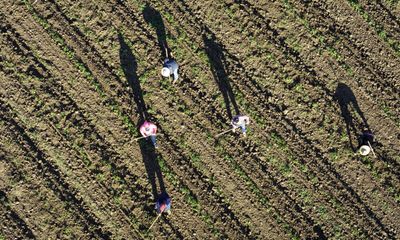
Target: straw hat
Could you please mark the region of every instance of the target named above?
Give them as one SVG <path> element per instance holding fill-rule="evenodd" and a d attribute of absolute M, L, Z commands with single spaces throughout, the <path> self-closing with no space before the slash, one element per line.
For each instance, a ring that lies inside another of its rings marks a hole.
<path fill-rule="evenodd" d="M 170 76 L 170 72 L 169 68 L 165 67 L 163 67 L 161 71 L 161 75 L 164 77 L 169 77 Z"/>
<path fill-rule="evenodd" d="M 368 155 L 370 151 L 370 147 L 366 145 L 362 145 L 359 150 L 360 154 L 364 156 Z"/>

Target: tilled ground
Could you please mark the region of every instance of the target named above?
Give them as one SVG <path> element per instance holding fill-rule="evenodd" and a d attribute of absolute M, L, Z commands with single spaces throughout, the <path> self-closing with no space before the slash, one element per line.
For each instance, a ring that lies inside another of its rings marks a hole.
<path fill-rule="evenodd" d="M 400 235 L 400 130 L 400 67 L 400 4 L 396 1 L 257 1 L 253 0 L 157 1 L 31 1 L 3 2 L 1 11 L 0 140 L 0 239 L 277 239 L 398 239 Z M 180 79 L 174 85 L 159 74 L 164 52 L 166 42 L 180 65 Z M 139 135 L 137 128 L 145 118 L 156 122 L 160 129 L 159 148 L 155 150 L 146 140 L 134 141 Z M 231 132 L 215 139 L 216 134 L 228 129 L 231 116 L 240 113 L 251 117 L 247 139 Z M 154 199 L 164 189 L 172 198 L 172 214 L 161 217 L 152 230 L 146 231 L 155 218 Z M 364 128 L 371 130 L 376 136 L 375 156 L 357 156 L 358 137 Z"/>

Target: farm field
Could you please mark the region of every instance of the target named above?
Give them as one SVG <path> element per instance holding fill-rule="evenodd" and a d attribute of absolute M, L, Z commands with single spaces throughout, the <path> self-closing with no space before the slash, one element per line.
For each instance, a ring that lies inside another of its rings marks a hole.
<path fill-rule="evenodd" d="M 286 0 L 118 0 L 114 1 L 76 0 L 1 0 L 0 25 L 0 240 L 7 239 L 400 239 L 400 0 L 332 0 L 310 1 Z M 176 84 L 160 75 L 165 47 L 169 48 L 179 65 L 179 78 Z M 217 134 L 229 129 L 232 117 L 240 113 L 251 117 L 246 137 L 232 131 L 217 138 Z M 154 206 L 155 199 L 165 190 L 172 198 L 171 214 L 161 216 L 152 228 L 148 229 L 157 215 Z M 138 128 L 146 118 L 158 125 L 157 149 L 146 139 L 134 140 L 140 136 Z M 374 151 L 365 157 L 358 154 L 358 139 L 364 129 L 375 134 Z"/>

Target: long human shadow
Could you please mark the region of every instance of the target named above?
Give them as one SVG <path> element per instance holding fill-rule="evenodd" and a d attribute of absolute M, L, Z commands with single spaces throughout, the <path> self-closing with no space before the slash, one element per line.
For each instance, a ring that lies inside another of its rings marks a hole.
<path fill-rule="evenodd" d="M 317 169 L 319 168 L 323 170 L 326 175 L 332 174 L 335 176 L 326 176 L 330 179 L 338 182 L 343 185 L 346 190 L 351 196 L 355 198 L 355 203 L 361 204 L 367 213 L 368 218 L 369 217 L 373 219 L 371 220 L 381 227 L 389 236 L 393 236 L 371 210 L 355 191 L 343 178 L 338 172 L 336 172 L 327 159 L 325 159 L 323 155 L 318 148 L 316 148 L 314 143 L 306 137 L 304 133 L 299 129 L 296 124 L 286 118 L 283 118 L 284 122 L 288 124 L 293 130 L 299 138 L 305 142 L 309 148 L 313 150 L 312 153 L 317 153 L 316 157 L 323 160 L 322 164 L 317 160 Z M 293 56 L 297 60 L 292 64 L 297 68 L 305 66 L 305 69 L 300 69 L 309 73 L 315 73 L 315 71 L 309 66 L 303 62 L 303 60 L 288 47 L 284 43 L 281 36 L 276 29 L 271 28 L 270 26 L 266 26 L 266 28 L 277 34 L 273 34 L 269 40 L 280 46 L 283 45 L 283 51 Z M 246 70 L 242 64 L 232 55 L 228 53 L 228 57 L 233 59 L 238 66 L 243 70 Z M 197 16 L 194 14 L 190 11 L 188 11 L 189 7 L 186 5 L 184 0 L 178 0 L 186 7 L 185 11 L 189 13 L 190 16 Z M 329 89 L 321 85 L 316 85 L 323 88 L 328 95 L 333 95 Z M 274 110 L 279 110 L 279 105 L 272 104 Z M 308 162 L 303 159 L 301 164 L 308 164 Z M 308 82 L 313 85 L 319 82 L 317 81 Z M 356 204 L 352 208 L 360 208 Z M 200 19 L 196 19 L 198 23 L 201 23 Z M 254 8 L 252 12 L 256 12 Z M 303 149 L 299 152 L 302 153 Z M 316 170 L 318 172 L 320 171 Z"/>
<path fill-rule="evenodd" d="M 146 4 L 146 5 L 142 12 L 145 20 L 148 23 L 154 28 L 155 28 L 156 32 L 161 55 L 161 60 L 165 60 L 163 59 L 172 57 L 169 55 L 170 51 L 167 44 L 165 26 L 161 15 L 157 10 L 150 6 L 150 5 Z M 168 55 L 166 55 L 166 50 Z"/>
<path fill-rule="evenodd" d="M 224 53 L 224 49 L 222 45 L 217 42 L 214 35 L 211 35 L 211 37 L 207 37 L 207 35 L 203 33 L 203 40 L 205 48 L 206 53 L 210 61 L 212 72 L 215 80 L 223 96 L 228 115 L 231 120 L 232 118 L 232 112 L 231 105 L 234 107 L 235 115 L 239 114 L 239 108 L 236 102 L 228 77 L 228 75 L 225 69 L 225 65 L 226 59 Z"/>
<path fill-rule="evenodd" d="M 339 83 L 336 89 L 334 97 L 338 102 L 340 106 L 341 114 L 346 124 L 346 130 L 349 137 L 349 142 L 353 150 L 356 151 L 356 147 L 352 140 L 352 133 L 354 134 L 353 137 L 360 133 L 361 130 L 366 129 L 370 130 L 369 126 L 358 104 L 355 96 L 352 90 L 347 85 L 343 83 Z M 353 114 L 351 113 L 351 109 L 354 109 L 357 114 L 362 118 L 362 122 L 357 122 L 354 118 Z"/>
<path fill-rule="evenodd" d="M 120 45 L 120 62 L 124 73 L 130 86 L 132 89 L 133 97 L 138 109 L 139 119 L 137 124 L 138 128 L 145 120 L 149 120 L 150 117 L 147 111 L 142 92 L 140 84 L 139 79 L 136 72 L 137 70 L 137 63 L 135 58 L 132 52 L 121 33 L 119 33 L 118 37 Z M 154 146 L 150 142 L 145 139 L 141 139 L 139 143 L 143 160 L 151 187 L 152 187 L 152 193 L 155 200 L 158 196 L 157 185 L 157 179 L 160 189 L 160 193 L 165 192 L 165 187 L 160 167 L 157 160 L 157 155 Z"/>
<path fill-rule="evenodd" d="M 130 48 L 126 42 L 125 42 L 124 38 L 120 32 L 118 35 L 120 45 L 120 49 L 119 53 L 121 66 L 123 70 L 125 76 L 132 90 L 134 100 L 137 106 L 137 111 L 139 115 L 139 124 L 148 118 L 146 106 L 143 97 L 142 91 L 140 85 L 139 79 L 136 72 L 137 70 L 137 63 L 135 58 Z"/>
<path fill-rule="evenodd" d="M 81 223 L 85 224 L 85 228 L 93 230 L 88 230 L 92 238 L 110 239 L 110 232 L 104 231 L 103 224 L 96 219 L 87 209 L 87 208 L 81 199 L 76 196 L 76 190 L 71 187 L 68 182 L 66 182 L 60 170 L 49 161 L 46 157 L 46 155 L 30 137 L 26 132 L 26 128 L 18 123 L 14 118 L 4 115 L 0 115 L 0 120 L 7 124 L 8 127 L 15 130 L 14 138 L 20 141 L 19 145 L 32 162 L 34 168 L 39 170 L 44 173 L 42 177 L 44 181 L 45 186 L 52 190 L 54 193 L 61 201 L 66 202 L 71 210 L 74 211 Z M 10 108 L 5 106 L 4 101 L 3 103 L 0 98 L 0 112 L 9 112 Z"/>

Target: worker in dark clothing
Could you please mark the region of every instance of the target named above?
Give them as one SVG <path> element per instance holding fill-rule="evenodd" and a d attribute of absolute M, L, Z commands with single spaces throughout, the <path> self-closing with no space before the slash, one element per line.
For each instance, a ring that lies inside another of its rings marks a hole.
<path fill-rule="evenodd" d="M 374 140 L 374 135 L 369 131 L 366 130 L 360 135 L 359 140 L 359 150 L 360 154 L 364 156 L 369 154 L 372 149 L 373 152 L 372 145 L 375 145 Z"/>
<path fill-rule="evenodd" d="M 162 192 L 164 193 L 161 193 L 157 200 L 155 204 L 155 208 L 157 212 L 157 216 L 150 226 L 147 231 L 149 231 L 156 222 L 161 216 L 164 212 L 168 214 L 170 214 L 171 202 L 171 200 L 169 196 L 166 192 Z"/>
<path fill-rule="evenodd" d="M 155 203 L 155 208 L 158 214 L 160 214 L 164 212 L 168 214 L 172 213 L 171 212 L 171 199 L 167 193 L 166 192 L 162 192 L 164 193 L 161 193 L 157 200 L 156 205 Z"/>
<path fill-rule="evenodd" d="M 179 67 L 177 63 L 174 59 L 166 58 L 164 61 L 163 67 L 161 71 L 162 76 L 165 77 L 170 77 L 172 74 L 173 76 L 173 83 L 178 80 L 179 75 L 178 74 L 178 69 Z"/>

